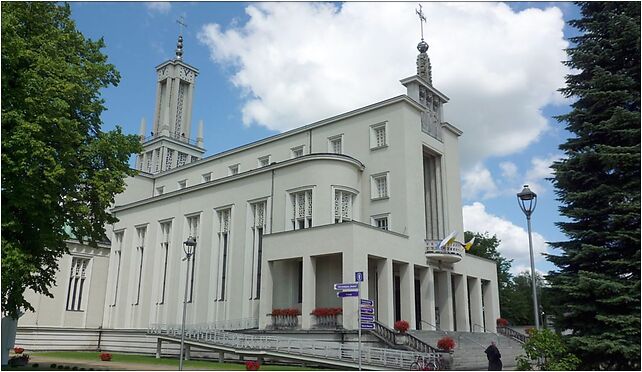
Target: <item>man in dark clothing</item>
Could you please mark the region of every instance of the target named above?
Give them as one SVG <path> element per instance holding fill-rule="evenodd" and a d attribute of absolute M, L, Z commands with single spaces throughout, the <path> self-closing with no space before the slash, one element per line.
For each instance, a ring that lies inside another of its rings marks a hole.
<path fill-rule="evenodd" d="M 487 347 L 485 351 L 489 362 L 488 369 L 490 371 L 498 371 L 502 370 L 502 366 L 501 355 L 494 341 Z"/>

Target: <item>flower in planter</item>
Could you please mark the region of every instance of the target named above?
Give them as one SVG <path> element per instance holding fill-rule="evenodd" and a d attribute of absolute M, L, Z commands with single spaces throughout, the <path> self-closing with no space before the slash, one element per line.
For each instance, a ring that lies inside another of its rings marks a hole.
<path fill-rule="evenodd" d="M 103 352 L 105 353 L 100 353 L 99 356 L 102 361 L 111 361 L 112 357 L 113 356 L 109 353 L 107 353 Z"/>
<path fill-rule="evenodd" d="M 260 363 L 257 361 L 247 361 L 245 364 L 246 370 L 251 371 L 255 371 L 259 370 L 260 366 Z"/>
<path fill-rule="evenodd" d="M 394 329 L 401 333 L 405 333 L 409 328 L 409 324 L 407 321 L 403 320 L 399 320 L 394 323 Z"/>
<path fill-rule="evenodd" d="M 8 361 L 8 365 L 12 367 L 25 366 L 26 366 L 30 358 L 31 357 L 27 354 L 23 354 L 11 357 Z"/>
<path fill-rule="evenodd" d="M 438 340 L 437 345 L 438 348 L 444 350 L 448 351 L 452 351 L 455 348 L 456 344 L 454 340 L 450 337 L 446 336 Z"/>
<path fill-rule="evenodd" d="M 301 313 L 299 309 L 295 308 L 287 308 L 285 309 L 273 309 L 271 315 L 274 316 L 296 316 L 301 315 Z"/>
<path fill-rule="evenodd" d="M 313 315 L 317 317 L 330 316 L 336 316 L 342 314 L 342 308 L 316 308 L 312 311 L 311 315 Z"/>
<path fill-rule="evenodd" d="M 24 352 L 24 348 L 20 347 L 14 347 L 13 349 L 15 354 L 22 354 Z"/>
<path fill-rule="evenodd" d="M 503 318 L 498 318 L 496 322 L 497 324 L 497 326 L 504 327 L 508 326 L 509 323 L 507 319 Z"/>

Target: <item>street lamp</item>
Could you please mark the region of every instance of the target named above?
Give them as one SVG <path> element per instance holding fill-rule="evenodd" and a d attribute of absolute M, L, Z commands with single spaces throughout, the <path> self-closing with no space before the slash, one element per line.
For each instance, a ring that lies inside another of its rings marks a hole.
<path fill-rule="evenodd" d="M 534 264 L 534 260 L 531 230 L 531 216 L 537 204 L 537 195 L 529 189 L 528 185 L 524 185 L 523 190 L 517 194 L 518 202 L 519 206 L 526 216 L 527 220 L 530 256 L 532 286 L 535 323 L 536 329 L 540 330 L 539 313 L 539 309 L 536 288 L 536 276 Z"/>
<path fill-rule="evenodd" d="M 191 258 L 195 252 L 196 244 L 196 238 L 191 236 L 183 243 L 183 247 L 186 257 L 182 260 L 187 260 L 186 277 L 185 284 L 184 299 L 182 319 L 181 336 L 180 353 L 179 366 L 179 370 L 183 371 L 184 349 L 185 330 L 186 314 L 187 296 L 188 292 L 189 278 L 189 266 Z"/>

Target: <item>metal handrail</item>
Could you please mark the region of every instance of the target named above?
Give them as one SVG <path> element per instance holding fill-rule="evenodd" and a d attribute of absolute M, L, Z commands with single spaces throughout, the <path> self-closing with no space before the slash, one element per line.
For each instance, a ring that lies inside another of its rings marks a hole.
<path fill-rule="evenodd" d="M 479 327 L 484 333 L 488 332 L 486 331 L 486 327 L 483 325 L 478 324 L 476 323 L 472 323 L 473 328 L 472 331 L 473 332 L 475 332 L 475 326 Z"/>
<path fill-rule="evenodd" d="M 239 350 L 246 350 L 287 354 L 294 358 L 299 357 L 312 357 L 321 359 L 330 364 L 335 361 L 340 365 L 348 364 L 356 365 L 359 360 L 359 350 L 357 345 L 343 344 L 338 342 L 306 340 L 302 339 L 259 335 L 252 335 L 230 332 L 221 329 L 211 328 L 193 328 L 191 326 L 185 329 L 185 335 L 186 339 L 216 346 L 223 346 Z M 409 369 L 411 364 L 419 357 L 431 360 L 435 360 L 440 356 L 436 353 L 425 353 L 361 346 L 361 364 L 379 367 L 386 369 Z M 181 338 L 181 327 L 171 327 L 164 325 L 150 326 L 147 334 L 175 338 Z"/>
<path fill-rule="evenodd" d="M 434 328 L 435 331 L 441 331 L 441 329 L 436 325 L 434 325 L 426 321 L 422 320 L 421 321 L 421 322 L 426 324 Z"/>
<path fill-rule="evenodd" d="M 423 352 L 434 353 L 445 352 L 435 347 L 434 347 L 413 335 L 409 333 L 406 333 L 408 340 L 407 346 L 416 351 Z M 375 321 L 375 327 L 374 332 L 380 335 L 384 339 L 388 342 L 394 345 L 395 343 L 395 332 L 378 321 Z"/>
<path fill-rule="evenodd" d="M 163 137 L 167 137 L 183 142 L 185 142 L 191 145 L 197 145 L 198 140 L 194 140 L 186 137 L 178 136 L 171 134 L 168 136 L 164 136 L 160 134 L 154 134 L 143 138 L 141 138 L 141 142 L 144 143 L 150 141 L 154 139 Z"/>
<path fill-rule="evenodd" d="M 527 342 L 529 338 L 529 336 L 523 334 L 511 328 L 503 326 L 498 326 L 497 329 L 497 333 L 514 339 L 523 344 Z"/>

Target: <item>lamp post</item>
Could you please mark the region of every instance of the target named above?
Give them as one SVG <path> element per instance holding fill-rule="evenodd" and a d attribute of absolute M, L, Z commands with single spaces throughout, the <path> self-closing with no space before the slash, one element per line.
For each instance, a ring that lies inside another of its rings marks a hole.
<path fill-rule="evenodd" d="M 519 206 L 526 216 L 527 220 L 529 244 L 530 256 L 531 274 L 533 298 L 534 313 L 535 319 L 535 325 L 537 330 L 540 330 L 539 314 L 539 310 L 536 287 L 536 275 L 535 271 L 533 249 L 531 231 L 531 216 L 537 204 L 537 195 L 529 189 L 528 185 L 524 185 L 523 190 L 517 194 L 518 202 Z"/>
<path fill-rule="evenodd" d="M 189 266 L 191 258 L 195 252 L 196 244 L 196 238 L 190 236 L 183 244 L 183 248 L 186 256 L 183 260 L 187 260 L 186 275 L 184 297 L 183 312 L 182 317 L 181 338 L 180 349 L 179 370 L 183 371 L 184 349 L 185 330 L 186 314 L 187 296 L 188 292 L 189 278 Z"/>

